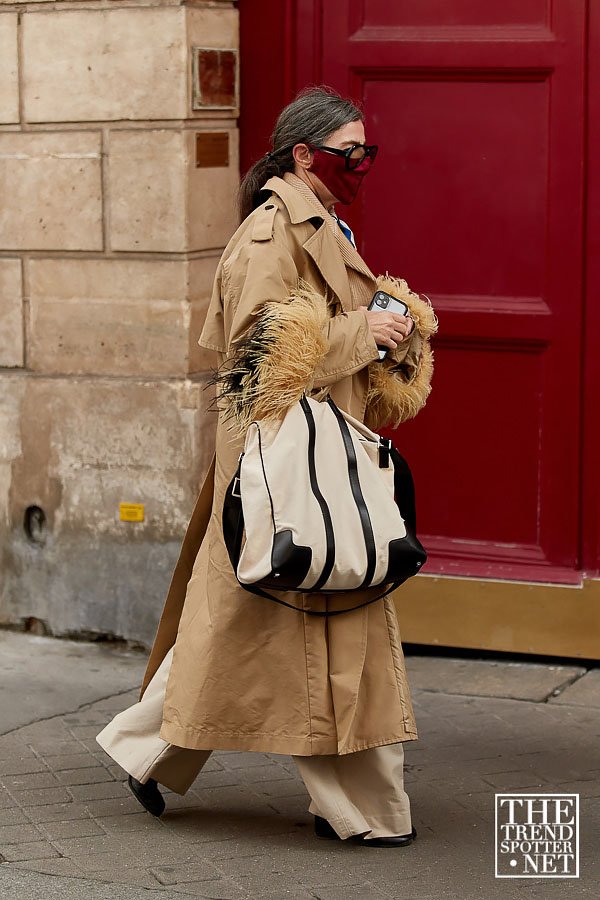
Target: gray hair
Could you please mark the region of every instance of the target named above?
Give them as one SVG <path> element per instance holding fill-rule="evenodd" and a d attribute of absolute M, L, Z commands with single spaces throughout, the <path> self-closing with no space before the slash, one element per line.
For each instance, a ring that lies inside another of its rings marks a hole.
<path fill-rule="evenodd" d="M 257 161 L 244 176 L 239 189 L 239 204 L 241 219 L 245 218 L 260 202 L 260 190 L 270 177 L 294 170 L 293 147 L 299 143 L 324 144 L 329 136 L 344 125 L 357 121 L 364 121 L 364 114 L 352 100 L 344 98 L 330 87 L 322 86 L 305 88 L 283 109 L 278 118 L 271 139 L 271 151 Z"/>

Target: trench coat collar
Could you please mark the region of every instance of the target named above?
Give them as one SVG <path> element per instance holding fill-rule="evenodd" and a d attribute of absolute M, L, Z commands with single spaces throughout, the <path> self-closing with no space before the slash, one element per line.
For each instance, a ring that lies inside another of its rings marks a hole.
<path fill-rule="evenodd" d="M 351 296 L 346 268 L 351 267 L 374 282 L 375 277 L 351 243 L 343 233 L 336 221 L 304 182 L 292 173 L 284 173 L 283 178 L 275 176 L 267 181 L 263 189 L 277 194 L 286 206 L 292 225 L 317 219 L 322 223 L 303 245 L 312 258 L 326 280 L 340 300 L 344 313 L 352 308 L 347 299 Z"/>

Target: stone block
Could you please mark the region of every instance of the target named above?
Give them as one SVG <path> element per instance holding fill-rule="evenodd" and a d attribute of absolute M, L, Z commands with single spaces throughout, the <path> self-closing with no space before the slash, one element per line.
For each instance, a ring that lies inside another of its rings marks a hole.
<path fill-rule="evenodd" d="M 0 259 L 0 366 L 7 367 L 22 367 L 24 360 L 23 323 L 22 314 L 22 288 L 21 261 L 17 259 L 6 259 Z"/>
<path fill-rule="evenodd" d="M 111 133 L 109 147 L 110 246 L 112 250 L 125 251 L 135 250 L 183 252 L 188 249 L 187 230 L 187 198 L 188 164 L 185 135 L 181 130 L 145 130 L 115 131 Z"/>
<path fill-rule="evenodd" d="M 26 122 L 145 120 L 181 119 L 191 116 L 191 48 L 193 44 L 222 49 L 238 49 L 238 13 L 229 7 L 195 8 L 166 6 L 113 9 L 58 9 L 42 13 L 30 12 L 23 19 L 23 99 Z M 55 47 L 61 47 L 61 54 L 56 54 Z"/>
<path fill-rule="evenodd" d="M 186 21 L 188 46 L 200 46 L 208 48 L 229 49 L 237 49 L 239 45 L 239 34 L 238 11 L 232 8 L 221 8 L 217 6 L 207 7 L 188 7 Z"/>
<path fill-rule="evenodd" d="M 11 381 L 24 383 L 17 434 L 21 434 L 20 451 L 12 464 L 5 503 L 9 522 L 3 541 L 3 575 L 0 605 L 2 620 L 12 623 L 32 616 L 46 623 L 53 634 L 75 632 L 122 635 L 147 643 L 151 641 L 183 536 L 214 445 L 215 415 L 206 412 L 201 383 L 133 379 L 13 377 Z M 43 510 L 44 524 L 39 542 L 31 542 L 23 528 L 24 510 L 33 504 Z M 119 519 L 119 502 L 145 504 L 144 521 L 133 523 Z M 97 725 L 89 728 L 91 738 L 98 731 Z"/>
<path fill-rule="evenodd" d="M 219 248 L 226 245 L 239 224 L 239 216 L 236 205 L 237 190 L 239 182 L 239 163 L 238 130 L 224 128 L 229 134 L 229 166 L 195 167 L 195 151 L 196 132 L 189 130 L 185 132 L 188 148 L 189 170 L 188 203 L 188 218 L 189 226 L 188 241 L 190 250 Z"/>
<path fill-rule="evenodd" d="M 69 131 L 28 133 L 0 132 L 0 196 L 11 199 L 0 208 L 0 248 L 11 250 L 102 250 L 101 147 L 99 133 Z"/>
<path fill-rule="evenodd" d="M 19 121 L 19 105 L 17 59 L 17 31 L 18 17 L 16 13 L 11 12 L 0 15 L 0 124 L 15 123 Z"/>
<path fill-rule="evenodd" d="M 217 261 L 209 257 L 189 262 L 184 260 L 92 259 L 33 259 L 28 262 L 31 305 L 31 332 L 30 365 L 35 371 L 48 373 L 126 375 L 142 377 L 181 376 L 208 365 L 208 357 L 196 344 Z"/>
<path fill-rule="evenodd" d="M 106 9 L 55 10 L 43 13 L 32 12 L 25 16 L 23 26 L 24 117 L 30 122 L 170 119 L 186 117 L 187 107 L 185 24 L 185 10 L 179 6 Z"/>
<path fill-rule="evenodd" d="M 193 500 L 194 473 L 202 463 L 197 457 L 198 431 L 204 424 L 205 412 L 198 409 L 180 408 L 178 401 L 178 386 L 170 382 L 36 378 L 28 381 L 21 414 L 22 451 L 13 467 L 13 521 L 20 525 L 19 509 L 28 504 L 39 504 L 46 512 L 48 545 L 66 540 L 69 533 L 87 531 L 98 541 L 104 535 L 114 535 L 130 546 L 146 538 L 168 539 L 186 523 Z M 136 523 L 120 521 L 119 502 L 145 503 L 144 521 Z"/>
<path fill-rule="evenodd" d="M 201 8 L 188 7 L 186 20 L 188 53 L 190 54 L 188 67 L 189 87 L 188 93 L 190 109 L 195 114 L 202 111 L 201 96 L 197 80 L 199 75 L 197 61 L 193 59 L 193 47 L 200 48 L 237 51 L 239 46 L 238 26 L 238 12 L 234 9 L 221 9 L 209 6 Z M 224 100 L 227 107 L 230 103 L 229 97 L 212 96 L 210 90 L 208 96 L 204 98 L 209 109 L 214 104 L 217 108 L 223 104 L 219 101 Z M 234 87 L 235 102 L 239 102 L 239 85 L 237 82 Z M 218 89 L 220 85 L 216 84 L 212 86 Z M 234 115 L 238 115 L 233 106 Z M 239 81 L 239 70 L 236 75 Z M 239 60 L 235 68 L 239 65 Z"/>
<path fill-rule="evenodd" d="M 110 138 L 109 157 L 110 236 L 111 249 L 118 251 L 145 251 L 180 252 L 219 248 L 227 243 L 239 222 L 235 203 L 239 176 L 238 131 L 225 123 L 220 133 L 225 135 L 228 145 L 228 165 L 196 166 L 196 130 L 113 131 Z"/>

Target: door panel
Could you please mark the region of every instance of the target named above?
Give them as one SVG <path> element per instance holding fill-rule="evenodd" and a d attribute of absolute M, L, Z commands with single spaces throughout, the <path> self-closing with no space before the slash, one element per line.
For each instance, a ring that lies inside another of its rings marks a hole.
<path fill-rule="evenodd" d="M 491 26 L 501 24 L 515 25 L 524 24 L 537 24 L 544 21 L 547 4 L 546 0 L 503 0 L 499 2 L 491 0 L 414 0 L 366 0 L 362 6 L 363 22 L 366 27 L 430 26 L 438 28 L 445 26 Z M 360 10 L 360 5 L 355 4 L 355 11 Z"/>
<path fill-rule="evenodd" d="M 546 131 L 549 85 L 547 80 L 527 82 L 420 80 L 364 80 L 363 87 L 364 104 L 369 118 L 369 134 L 373 129 L 382 145 L 380 156 L 364 187 L 362 227 L 369 259 L 378 270 L 384 270 L 393 259 L 411 282 L 427 285 L 437 295 L 453 295 L 460 286 L 461 292 L 491 299 L 498 306 L 520 297 L 541 298 L 544 286 L 546 207 L 547 137 Z M 389 228 L 379 227 L 382 208 L 389 218 Z M 397 245 L 400 231 L 404 244 Z"/>
<path fill-rule="evenodd" d="M 405 276 L 414 289 L 429 294 L 440 318 L 434 390 L 424 413 L 393 435 L 416 471 L 421 532 L 432 556 L 428 571 L 570 582 L 579 578 L 579 499 L 583 124 L 585 0 L 435 0 L 389 3 L 382 0 L 341 0 L 335 3 L 311 4 L 311 16 L 299 23 L 299 72 L 308 73 L 307 46 L 316 47 L 311 80 L 321 80 L 364 101 L 368 139 L 382 146 L 377 162 L 348 216 L 361 242 L 361 250 L 373 269 Z M 307 12 L 308 0 L 300 0 L 298 9 Z"/>

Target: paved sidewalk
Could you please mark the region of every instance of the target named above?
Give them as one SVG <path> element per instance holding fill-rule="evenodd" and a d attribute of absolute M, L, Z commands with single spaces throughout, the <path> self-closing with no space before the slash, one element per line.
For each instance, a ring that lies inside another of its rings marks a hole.
<path fill-rule="evenodd" d="M 419 840 L 403 850 L 370 849 L 314 838 L 305 789 L 290 758 L 273 754 L 215 752 L 186 797 L 166 793 L 168 811 L 159 821 L 142 811 L 124 783 L 124 773 L 100 750 L 93 737 L 113 714 L 136 700 L 144 655 L 123 649 L 0 632 L 0 855 L 0 893 L 10 900 L 129 900 L 204 897 L 219 900 L 283 900 L 419 900 L 501 898 L 598 898 L 600 889 L 600 669 L 413 656 L 407 659 L 420 739 L 406 745 L 406 783 Z M 494 879 L 494 796 L 495 792 L 579 792 L 581 800 L 580 880 Z"/>

